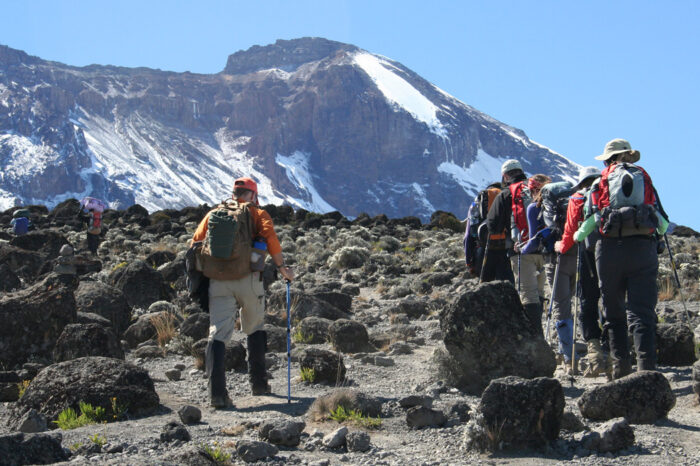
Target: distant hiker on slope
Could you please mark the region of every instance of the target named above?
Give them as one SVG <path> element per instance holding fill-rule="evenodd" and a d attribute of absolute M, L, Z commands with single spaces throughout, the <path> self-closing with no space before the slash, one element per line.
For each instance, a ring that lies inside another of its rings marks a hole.
<path fill-rule="evenodd" d="M 595 254 L 600 283 L 607 329 L 613 358 L 613 377 L 617 379 L 631 373 L 631 363 L 628 345 L 628 334 L 627 319 L 634 338 L 634 343 L 637 356 L 637 370 L 654 370 L 656 366 L 656 346 L 655 342 L 658 262 L 656 241 L 654 231 L 664 235 L 669 221 L 662 216 L 657 208 L 657 200 L 650 176 L 641 168 L 633 164 L 640 159 L 639 151 L 632 150 L 628 140 L 614 139 L 605 145 L 604 153 L 595 159 L 603 161 L 606 167 L 602 172 L 600 180 L 593 188 L 591 195 L 593 214 L 585 220 L 574 236 L 575 241 L 582 241 L 597 228 L 602 237 L 596 246 Z"/>
<path fill-rule="evenodd" d="M 505 242 L 506 235 L 504 231 L 499 234 L 489 235 L 486 220 L 490 208 L 494 200 L 502 190 L 501 182 L 491 183 L 487 188 L 478 193 L 471 205 L 468 214 L 464 242 L 465 257 L 467 266 L 471 273 L 479 277 L 481 282 L 486 282 L 494 280 L 507 280 L 514 284 L 514 277 L 508 260 Z"/>
<path fill-rule="evenodd" d="M 526 213 L 526 209 L 532 201 L 532 197 L 526 176 L 519 161 L 513 159 L 505 161 L 501 168 L 503 183 L 506 188 L 495 198 L 487 217 L 488 234 L 499 234 L 505 230 L 510 232 L 509 244 L 511 264 L 522 303 L 533 327 L 541 329 L 542 306 L 544 290 L 544 260 L 541 254 L 534 254 L 520 255 L 520 247 L 529 239 Z"/>
<path fill-rule="evenodd" d="M 93 255 L 96 255 L 100 240 L 100 235 L 102 231 L 102 214 L 106 206 L 101 200 L 90 197 L 86 197 L 81 202 L 82 209 L 81 212 L 81 217 L 87 226 L 87 242 L 88 248 Z M 87 211 L 87 216 L 82 213 Z"/>
<path fill-rule="evenodd" d="M 232 199 L 223 202 L 208 213 L 200 223 L 192 239 L 192 243 L 203 242 L 197 254 L 197 260 L 204 275 L 210 279 L 209 290 L 209 308 L 210 324 L 209 343 L 206 350 L 206 368 L 209 379 L 209 393 L 211 405 L 216 408 L 225 408 L 233 404 L 227 393 L 224 367 L 225 345 L 233 334 L 238 303 L 241 310 L 241 330 L 247 334 L 248 367 L 252 393 L 255 397 L 271 391 L 266 376 L 265 357 L 267 337 L 263 330 L 265 298 L 261 271 L 252 271 L 251 257 L 254 240 L 258 245 L 264 241 L 274 263 L 284 278 L 290 282 L 295 278 L 292 270 L 285 265 L 280 244 L 269 214 L 258 207 L 257 184 L 250 178 L 235 179 Z"/>
<path fill-rule="evenodd" d="M 584 373 L 585 377 L 595 377 L 606 372 L 609 359 L 607 337 L 601 330 L 604 320 L 599 309 L 600 290 L 595 260 L 595 248 L 599 235 L 591 234 L 580 246 L 580 253 L 578 259 L 582 264 L 579 279 L 581 290 L 581 309 L 579 321 L 582 331 L 583 337 L 587 344 L 587 361 L 588 365 Z M 584 220 L 585 212 L 584 206 L 592 184 L 597 183 L 601 171 L 594 167 L 586 167 L 581 170 L 577 184 L 571 189 L 575 192 L 570 198 L 568 205 L 564 230 L 561 238 L 555 245 L 555 251 L 568 261 L 571 253 L 576 251 L 574 237 L 576 231 Z"/>
<path fill-rule="evenodd" d="M 16 236 L 20 236 L 26 234 L 30 229 L 32 225 L 29 219 L 29 210 L 25 209 L 20 209 L 13 212 L 13 217 L 9 224 L 13 227 L 13 232 Z"/>

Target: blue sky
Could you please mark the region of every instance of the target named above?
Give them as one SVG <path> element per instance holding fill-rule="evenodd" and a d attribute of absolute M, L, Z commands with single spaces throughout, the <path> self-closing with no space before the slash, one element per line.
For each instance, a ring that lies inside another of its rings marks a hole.
<path fill-rule="evenodd" d="M 596 164 L 592 157 L 601 153 L 605 142 L 616 137 L 626 138 L 643 154 L 640 163 L 651 174 L 673 221 L 700 229 L 700 214 L 695 187 L 700 169 L 698 146 L 700 135 L 700 1 L 480 1 L 301 1 L 109 1 L 2 1 L 1 43 L 47 59 L 79 66 L 95 63 L 209 73 L 221 72 L 229 54 L 254 45 L 305 36 L 318 36 L 349 43 L 397 60 L 462 101 L 510 125 L 523 129 L 532 139 L 583 165 Z"/>

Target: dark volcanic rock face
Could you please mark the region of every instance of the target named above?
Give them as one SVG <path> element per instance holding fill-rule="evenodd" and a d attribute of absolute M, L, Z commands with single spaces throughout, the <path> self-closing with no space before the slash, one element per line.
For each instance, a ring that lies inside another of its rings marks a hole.
<path fill-rule="evenodd" d="M 391 217 L 414 215 L 427 219 L 435 209 L 466 213 L 469 194 L 500 176 L 499 165 L 504 158 L 519 157 L 527 171 L 564 176 L 573 174 L 578 168 L 568 160 L 529 140 L 523 132 L 498 122 L 446 94 L 401 64 L 346 44 L 315 38 L 305 38 L 250 48 L 231 55 L 222 74 L 203 75 L 101 66 L 77 68 L 43 60 L 0 46 L 0 168 L 5 175 L 0 182 L 0 209 L 35 198 L 54 205 L 58 195 L 93 195 L 123 206 L 138 202 L 149 210 L 217 202 L 228 195 L 234 178 L 250 174 L 262 184 L 260 196 L 264 203 L 282 204 L 283 200 L 312 211 L 340 211 L 347 215 L 387 213 Z"/>

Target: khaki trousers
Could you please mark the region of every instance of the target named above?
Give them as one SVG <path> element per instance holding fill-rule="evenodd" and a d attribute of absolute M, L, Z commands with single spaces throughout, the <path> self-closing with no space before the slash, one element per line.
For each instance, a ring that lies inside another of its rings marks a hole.
<path fill-rule="evenodd" d="M 264 313 L 265 307 L 263 282 L 260 278 L 260 272 L 254 272 L 245 277 L 237 280 L 220 280 L 210 279 L 209 292 L 209 305 L 210 321 L 209 338 L 225 342 L 229 341 L 233 333 L 238 307 L 241 311 L 241 330 L 248 335 L 262 329 L 264 322 Z"/>
<path fill-rule="evenodd" d="M 522 305 L 531 304 L 540 304 L 540 297 L 544 297 L 545 272 L 544 268 L 545 262 L 542 254 L 523 254 L 510 257 L 515 280 L 516 291 L 520 282 L 520 297 Z M 518 272 L 518 257 L 520 257 L 520 275 Z"/>

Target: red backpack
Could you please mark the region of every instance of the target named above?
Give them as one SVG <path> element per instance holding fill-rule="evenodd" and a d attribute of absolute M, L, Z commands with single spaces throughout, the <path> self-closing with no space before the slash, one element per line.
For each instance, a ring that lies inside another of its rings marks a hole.
<path fill-rule="evenodd" d="M 101 219 L 102 213 L 100 212 L 94 211 L 90 213 L 90 222 L 88 228 L 88 233 L 98 235 L 101 233 Z"/>
<path fill-rule="evenodd" d="M 511 238 L 514 242 L 519 243 L 528 240 L 529 236 L 527 218 L 526 214 L 527 208 L 532 201 L 532 196 L 527 185 L 527 180 L 524 180 L 510 185 L 509 188 L 512 198 L 511 236 Z"/>

